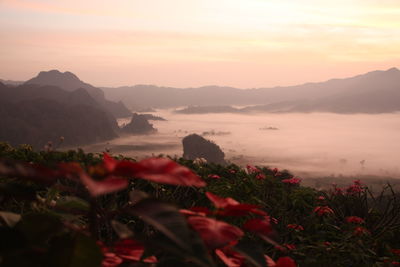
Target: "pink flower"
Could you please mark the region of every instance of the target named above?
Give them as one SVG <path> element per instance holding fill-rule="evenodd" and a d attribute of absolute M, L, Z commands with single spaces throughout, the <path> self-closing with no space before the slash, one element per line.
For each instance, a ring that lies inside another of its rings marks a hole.
<path fill-rule="evenodd" d="M 329 215 L 330 214 L 334 214 L 334 212 L 330 207 L 326 206 L 318 206 L 312 211 L 315 213 L 319 216 Z"/>
<path fill-rule="evenodd" d="M 296 185 L 300 184 L 301 180 L 301 179 L 293 177 L 294 178 L 287 179 L 283 179 L 282 182 L 288 184 L 292 185 Z"/>
<path fill-rule="evenodd" d="M 325 197 L 323 196 L 318 196 L 317 200 L 323 201 L 324 199 L 325 201 Z"/>
<path fill-rule="evenodd" d="M 364 219 L 361 218 L 356 216 L 348 216 L 350 217 L 346 217 L 345 220 L 348 224 L 349 223 L 361 224 L 365 222 Z"/>
<path fill-rule="evenodd" d="M 221 177 L 218 175 L 214 174 L 210 174 L 209 176 L 208 174 L 208 178 L 216 179 L 220 179 Z"/>
<path fill-rule="evenodd" d="M 259 173 L 262 171 L 256 167 L 251 165 L 247 165 L 246 168 L 248 172 L 248 173 L 252 174 L 253 173 Z"/>

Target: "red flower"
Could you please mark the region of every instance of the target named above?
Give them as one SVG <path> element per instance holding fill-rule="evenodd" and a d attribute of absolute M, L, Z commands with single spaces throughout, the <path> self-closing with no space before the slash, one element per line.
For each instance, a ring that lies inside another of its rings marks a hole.
<path fill-rule="evenodd" d="M 356 216 L 348 216 L 350 217 L 346 217 L 345 220 L 348 224 L 349 223 L 361 224 L 365 222 L 364 219 L 361 218 Z"/>
<path fill-rule="evenodd" d="M 266 178 L 265 174 L 261 173 L 260 173 L 256 175 L 256 179 L 261 180 L 267 179 Z"/>
<path fill-rule="evenodd" d="M 213 204 L 216 208 L 224 208 L 228 206 L 229 205 L 236 205 L 240 204 L 240 203 L 232 198 L 226 198 L 220 197 L 210 192 L 207 192 L 205 193 L 207 197 Z"/>
<path fill-rule="evenodd" d="M 325 200 L 325 197 L 323 196 L 318 196 L 317 200 L 321 201 Z"/>
<path fill-rule="evenodd" d="M 246 168 L 249 174 L 255 173 L 259 173 L 262 171 L 256 167 L 251 165 L 247 165 Z"/>
<path fill-rule="evenodd" d="M 130 164 L 127 164 L 123 161 L 119 163 L 116 167 L 115 171 L 118 173 L 119 171 L 126 170 L 126 167 L 131 166 L 127 176 L 139 177 L 153 182 L 160 183 L 175 185 L 190 186 L 202 187 L 206 185 L 206 184 L 199 176 L 195 174 L 189 169 L 169 159 L 165 158 L 150 158 L 141 161 L 137 163 L 130 162 Z"/>
<path fill-rule="evenodd" d="M 200 236 L 208 247 L 213 249 L 222 247 L 233 241 L 240 239 L 244 234 L 240 229 L 234 226 L 222 221 L 220 221 L 210 218 L 198 216 L 193 216 L 188 218 L 188 222 L 195 231 L 199 233 Z"/>
<path fill-rule="evenodd" d="M 391 249 L 391 251 L 393 254 L 400 255 L 400 249 Z"/>
<path fill-rule="evenodd" d="M 206 207 L 191 207 L 193 208 L 185 209 L 181 209 L 179 210 L 181 214 L 193 216 L 193 215 L 200 216 L 204 216 L 209 215 L 214 213 L 211 211 Z"/>
<path fill-rule="evenodd" d="M 127 179 L 118 177 L 110 176 L 98 181 L 91 178 L 87 173 L 82 171 L 80 175 L 81 182 L 85 185 L 87 189 L 92 196 L 97 196 L 114 192 L 119 191 L 124 189 L 128 186 L 129 182 Z"/>
<path fill-rule="evenodd" d="M 130 239 L 126 239 L 118 241 L 117 241 L 115 245 L 114 246 L 114 250 L 116 254 L 120 257 L 125 260 L 132 261 L 140 261 L 142 256 L 144 252 L 144 246 L 137 242 L 137 241 Z M 157 261 L 157 259 L 153 256 L 152 256 L 143 260 L 143 262 L 152 263 L 158 262 Z"/>
<path fill-rule="evenodd" d="M 272 229 L 269 218 L 260 219 L 256 218 L 255 219 L 251 219 L 246 222 L 243 226 L 243 229 L 248 230 L 246 231 L 257 233 L 259 234 L 268 236 L 269 235 L 272 233 Z"/>
<path fill-rule="evenodd" d="M 224 262 L 226 266 L 231 267 L 241 267 L 244 262 L 244 257 L 238 253 L 231 250 L 232 249 L 226 249 L 225 247 L 224 251 L 220 249 L 216 249 L 215 252 L 216 255 L 220 258 L 222 262 Z"/>
<path fill-rule="evenodd" d="M 272 260 L 269 256 L 265 255 L 264 255 L 266 260 L 267 266 L 270 267 L 296 267 L 296 264 L 294 260 L 289 257 L 280 257 L 276 262 Z"/>
<path fill-rule="evenodd" d="M 318 206 L 312 211 L 315 213 L 319 216 L 334 214 L 334 212 L 330 207 L 326 206 Z"/>
<path fill-rule="evenodd" d="M 243 216 L 249 214 L 247 213 L 252 213 L 264 216 L 264 215 L 268 215 L 263 211 L 258 209 L 259 207 L 260 206 L 249 204 L 242 204 L 235 200 L 231 198 L 223 198 L 216 195 L 210 192 L 206 192 L 206 195 L 211 202 L 213 203 L 216 208 L 221 209 L 223 209 L 217 212 L 218 215 L 225 216 Z"/>
<path fill-rule="evenodd" d="M 118 257 L 115 253 L 110 253 L 109 251 L 108 253 L 104 253 L 103 256 L 102 267 L 114 267 L 118 266 L 123 262 L 122 258 Z"/>
<path fill-rule="evenodd" d="M 355 228 L 353 232 L 354 235 L 361 235 L 370 234 L 370 233 L 366 228 L 359 226 Z"/>
<path fill-rule="evenodd" d="M 288 184 L 292 185 L 296 185 L 300 184 L 301 180 L 302 179 L 296 178 L 292 177 L 294 178 L 287 179 L 283 179 L 282 182 Z"/>
<path fill-rule="evenodd" d="M 144 251 L 144 246 L 134 240 L 130 239 L 124 239 L 116 242 L 112 248 L 108 248 L 101 244 L 99 244 L 102 249 L 104 258 L 102 264 L 103 267 L 110 267 L 119 266 L 123 261 L 134 262 L 140 262 Z M 156 263 L 157 259 L 153 256 L 143 259 L 143 262 L 150 263 Z M 113 252 L 109 251 L 113 249 Z"/>
<path fill-rule="evenodd" d="M 97 196 L 114 192 L 125 189 L 129 183 L 127 177 L 140 177 L 147 180 L 155 182 L 175 185 L 194 186 L 201 187 L 207 184 L 189 169 L 180 165 L 173 161 L 165 158 L 151 158 L 143 160 L 139 162 L 134 162 L 125 160 L 118 161 L 111 157 L 106 153 L 103 154 L 103 164 L 90 167 L 90 172 L 102 176 L 106 176 L 104 179 L 96 180 L 84 171 L 79 164 L 73 163 L 63 163 L 59 165 L 60 172 L 57 175 L 66 177 L 70 179 L 75 179 L 79 178 L 83 185 L 85 185 L 89 192 L 93 196 Z"/>
<path fill-rule="evenodd" d="M 218 175 L 214 174 L 210 174 L 209 176 L 208 174 L 208 178 L 216 179 L 220 179 L 221 177 Z"/>
<path fill-rule="evenodd" d="M 287 248 L 289 250 L 295 250 L 296 249 L 296 245 L 292 244 L 283 244 L 283 246 Z"/>
<path fill-rule="evenodd" d="M 354 182 L 353 180 L 353 185 L 349 186 L 346 190 L 347 194 L 353 195 L 356 194 L 364 192 L 364 188 L 361 185 L 361 184 L 360 180 L 355 180 Z"/>
<path fill-rule="evenodd" d="M 301 225 L 293 224 L 288 224 L 287 227 L 288 229 L 292 229 L 300 231 L 303 231 L 304 229 Z"/>
<path fill-rule="evenodd" d="M 296 263 L 295 262 L 292 258 L 288 257 L 280 257 L 277 261 L 275 267 L 296 267 Z"/>
<path fill-rule="evenodd" d="M 108 154 L 104 152 L 103 155 L 103 165 L 105 169 L 109 172 L 111 172 L 115 169 L 118 164 L 118 161 L 113 158 Z"/>

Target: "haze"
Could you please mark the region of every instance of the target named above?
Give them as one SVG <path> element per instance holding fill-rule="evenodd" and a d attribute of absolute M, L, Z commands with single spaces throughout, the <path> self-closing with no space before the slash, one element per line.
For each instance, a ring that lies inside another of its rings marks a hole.
<path fill-rule="evenodd" d="M 113 86 L 143 84 L 184 87 L 214 84 L 246 88 L 296 84 L 350 76 L 376 69 L 385 69 L 400 65 L 400 2 L 391 0 L 318 1 L 314 0 L 241 0 L 192 0 L 146 1 L 130 0 L 96 1 L 61 0 L 57 1 L 43 0 L 1 0 L 0 5 L 0 77 L 15 80 L 26 80 L 42 70 L 57 69 L 68 70 L 78 74 L 85 81 L 97 86 Z"/>
<path fill-rule="evenodd" d="M 400 177 L 400 171 L 398 163 L 400 156 L 400 145 L 397 141 L 400 128 L 400 113 L 388 114 L 362 114 L 344 115 L 329 113 L 317 113 L 305 114 L 299 113 L 277 114 L 257 114 L 245 115 L 237 114 L 187 115 L 175 114 L 167 110 L 161 110 L 156 113 L 169 120 L 152 122 L 159 132 L 155 135 L 122 137 L 109 142 L 83 147 L 89 151 L 100 152 L 108 149 L 112 152 L 137 158 L 141 158 L 146 156 L 162 154 L 181 156 L 183 151 L 181 141 L 183 137 L 191 133 L 201 134 L 210 131 L 226 133 L 221 135 L 209 135 L 205 137 L 216 142 L 224 151 L 228 160 L 243 166 L 247 164 L 261 165 L 288 169 L 304 178 L 325 175 L 371 175 Z M 267 130 L 268 127 L 278 128 L 278 130 Z M 120 124 L 129 121 L 121 119 Z"/>

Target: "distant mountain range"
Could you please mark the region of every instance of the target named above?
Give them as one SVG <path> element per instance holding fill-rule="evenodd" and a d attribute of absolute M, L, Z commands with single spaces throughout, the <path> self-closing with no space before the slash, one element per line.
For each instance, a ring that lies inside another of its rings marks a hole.
<path fill-rule="evenodd" d="M 251 106 L 241 110 L 240 112 L 323 112 L 346 113 L 379 113 L 400 111 L 400 71 L 396 68 L 392 68 L 385 71 L 375 71 L 349 78 L 341 79 L 334 79 L 319 83 L 309 83 L 297 86 L 249 89 L 244 90 L 231 87 L 208 86 L 196 88 L 188 88 L 184 89 L 168 87 L 161 87 L 150 85 L 138 85 L 129 87 L 103 88 L 106 98 L 118 101 L 123 101 L 128 107 L 143 108 L 167 108 L 183 106 L 208 106 L 215 111 L 225 110 L 229 112 L 237 112 L 235 108 L 229 111 L 228 105 L 244 105 Z M 189 113 L 196 113 L 192 107 Z M 204 113 L 204 108 L 198 110 Z M 217 109 L 215 106 L 223 107 Z"/>

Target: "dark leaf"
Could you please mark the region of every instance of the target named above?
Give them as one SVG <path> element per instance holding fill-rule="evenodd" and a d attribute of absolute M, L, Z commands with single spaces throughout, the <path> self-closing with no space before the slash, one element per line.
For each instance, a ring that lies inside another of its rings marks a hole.
<path fill-rule="evenodd" d="M 248 263 L 249 263 L 253 266 L 258 267 L 264 267 L 265 265 L 265 257 L 260 247 L 255 246 L 253 242 L 252 243 L 245 241 L 240 241 L 233 249 L 238 252 L 243 256 L 244 256 Z"/>
<path fill-rule="evenodd" d="M 63 225 L 59 218 L 53 215 L 46 213 L 30 213 L 23 215 L 21 220 L 15 225 L 16 229 L 20 231 L 27 239 L 31 244 L 36 244 L 43 245 L 47 243 L 52 237 L 60 233 L 63 229 Z"/>
<path fill-rule="evenodd" d="M 51 243 L 51 247 L 49 253 L 49 266 L 66 267 L 97 267 L 101 266 L 102 259 L 103 257 L 100 249 L 94 240 L 87 236 L 79 233 L 73 235 L 67 234 L 60 236 L 54 239 Z"/>

